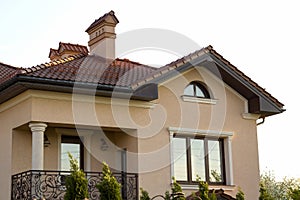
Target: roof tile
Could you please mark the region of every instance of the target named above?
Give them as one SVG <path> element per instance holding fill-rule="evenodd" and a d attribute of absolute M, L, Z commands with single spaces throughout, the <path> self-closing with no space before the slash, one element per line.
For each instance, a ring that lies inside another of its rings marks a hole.
<path fill-rule="evenodd" d="M 115 86 L 119 86 L 128 87 L 135 81 L 155 70 L 155 68 L 125 59 L 107 60 L 99 56 L 91 55 L 86 56 L 81 54 L 82 55 L 72 56 L 69 58 L 57 61 L 53 61 L 44 65 L 39 65 L 31 68 L 27 71 L 26 76 L 62 80 L 75 81 L 100 84 Z"/>
<path fill-rule="evenodd" d="M 19 73 L 24 69 L 20 68 L 17 68 L 0 62 L 0 84 L 1 84 L 9 80 Z"/>

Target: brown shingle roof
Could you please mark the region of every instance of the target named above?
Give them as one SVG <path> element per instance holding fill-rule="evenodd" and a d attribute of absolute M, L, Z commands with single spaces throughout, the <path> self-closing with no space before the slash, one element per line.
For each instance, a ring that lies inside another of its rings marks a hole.
<path fill-rule="evenodd" d="M 1 84 L 9 80 L 19 73 L 20 73 L 21 69 L 22 68 L 17 68 L 0 62 L 0 84 Z"/>
<path fill-rule="evenodd" d="M 68 58 L 32 67 L 24 70 L 24 75 L 32 77 L 51 79 L 61 80 L 66 81 L 73 81 L 90 83 L 94 83 L 104 85 L 119 86 L 128 87 L 135 81 L 155 70 L 155 68 L 125 59 L 107 60 L 99 56 L 91 55 L 86 56 L 82 54 L 76 56 L 72 56 Z"/>
<path fill-rule="evenodd" d="M 19 74 L 23 76 L 47 79 L 73 82 L 90 83 L 101 85 L 117 86 L 129 88 L 134 90 L 141 86 L 153 81 L 160 77 L 164 77 L 167 73 L 180 67 L 187 63 L 191 62 L 195 59 L 207 55 L 212 58 L 220 61 L 233 72 L 242 80 L 248 83 L 281 109 L 284 105 L 264 89 L 256 83 L 214 50 L 212 46 L 207 47 L 199 50 L 162 67 L 158 69 L 125 59 L 108 60 L 98 56 L 92 55 L 78 54 L 62 59 L 39 65 L 29 68 L 17 68 L 1 63 L 0 66 L 0 85 Z"/>
<path fill-rule="evenodd" d="M 50 48 L 49 56 L 49 58 L 52 53 L 54 56 L 59 56 L 59 53 L 57 49 Z"/>
<path fill-rule="evenodd" d="M 88 55 L 88 50 L 86 46 L 77 44 L 66 43 L 60 42 L 59 45 L 59 47 L 57 51 L 58 51 L 57 53 L 59 54 L 65 50 L 75 52 L 81 53 L 85 55 Z M 51 52 L 51 49 L 50 50 Z"/>

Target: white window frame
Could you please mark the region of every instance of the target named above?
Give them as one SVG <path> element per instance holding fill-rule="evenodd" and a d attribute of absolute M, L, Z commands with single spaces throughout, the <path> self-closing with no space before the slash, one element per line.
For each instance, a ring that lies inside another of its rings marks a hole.
<path fill-rule="evenodd" d="M 179 134 L 185 136 L 206 136 L 219 138 L 223 138 L 224 142 L 224 153 L 225 167 L 226 185 L 231 186 L 235 185 L 234 184 L 233 175 L 232 152 L 232 147 L 231 140 L 232 142 L 232 137 L 234 134 L 233 132 L 229 132 L 213 130 L 207 130 L 193 129 L 187 128 L 169 127 L 168 130 L 170 134 L 170 155 L 171 161 L 170 159 L 171 167 L 171 177 L 173 177 L 175 173 L 174 172 L 174 161 L 173 148 L 174 150 L 172 139 L 173 141 L 174 134 Z"/>

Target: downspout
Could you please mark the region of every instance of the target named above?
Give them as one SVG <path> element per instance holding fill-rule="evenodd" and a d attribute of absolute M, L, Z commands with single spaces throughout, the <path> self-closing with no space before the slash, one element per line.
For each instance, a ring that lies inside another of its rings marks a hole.
<path fill-rule="evenodd" d="M 262 121 L 256 124 L 258 126 L 264 123 L 265 121 L 265 117 L 262 117 Z"/>

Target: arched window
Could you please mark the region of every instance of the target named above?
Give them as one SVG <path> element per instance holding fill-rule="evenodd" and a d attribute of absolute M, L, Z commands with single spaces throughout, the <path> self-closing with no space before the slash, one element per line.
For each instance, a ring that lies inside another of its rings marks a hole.
<path fill-rule="evenodd" d="M 203 98 L 210 98 L 209 92 L 208 91 L 204 85 L 199 82 L 194 81 L 192 82 L 186 87 L 184 91 L 184 95 L 189 96 Z"/>

